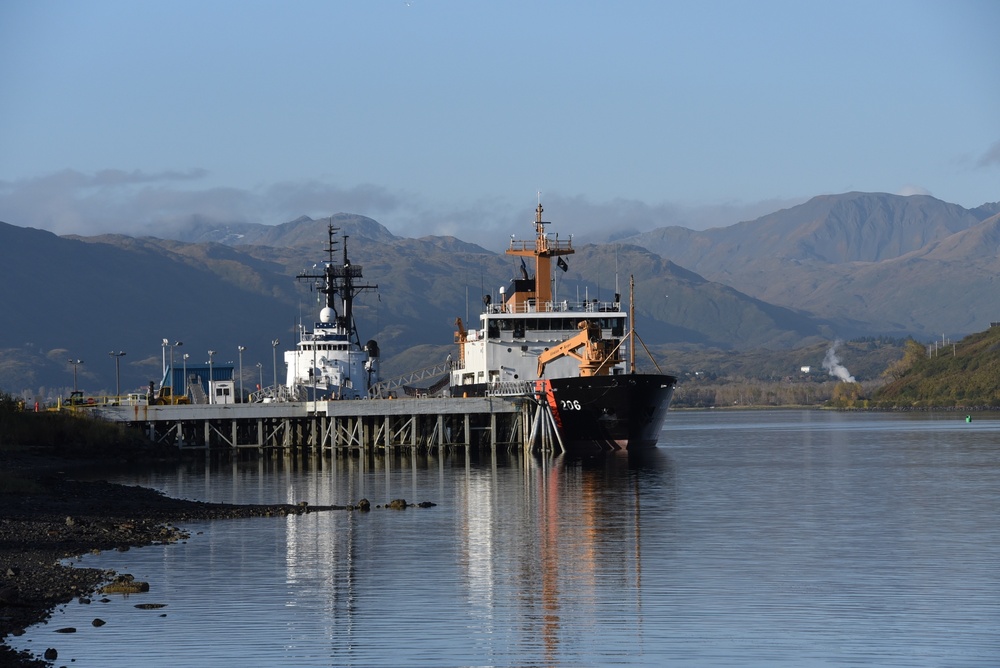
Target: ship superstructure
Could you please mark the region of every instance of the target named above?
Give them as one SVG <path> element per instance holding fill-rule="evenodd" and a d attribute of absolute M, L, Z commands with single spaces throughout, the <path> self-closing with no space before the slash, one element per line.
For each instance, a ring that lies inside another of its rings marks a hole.
<path fill-rule="evenodd" d="M 284 357 L 287 369 L 286 388 L 292 400 L 322 400 L 367 398 L 369 387 L 378 381 L 379 347 L 373 339 L 362 346 L 354 318 L 354 299 L 364 291 L 377 290 L 377 285 L 363 284 L 362 266 L 350 263 L 347 248 L 348 235 L 342 236 L 342 261 L 336 259 L 339 230 L 331 222 L 328 226 L 327 258 L 321 271 L 303 272 L 296 279 L 311 282 L 318 294 L 325 295 L 318 320 L 310 331 L 300 324 L 297 348 L 285 352 Z"/>
<path fill-rule="evenodd" d="M 540 203 L 536 211 L 534 240 L 512 240 L 506 254 L 523 258 L 519 276 L 500 289 L 500 303 L 493 303 L 487 295 L 478 328 L 467 330 L 459 319 L 455 342 L 459 344 L 459 360 L 452 374 L 453 394 L 482 394 L 488 386 L 499 383 L 581 375 L 580 362 L 587 355 L 587 375 L 615 375 L 625 373 L 625 365 L 615 345 L 625 335 L 627 315 L 622 311 L 619 294 L 613 301 L 557 299 L 553 284 L 552 272 L 553 258 L 558 269 L 569 267 L 563 257 L 575 253 L 571 240 L 546 233 L 547 222 L 542 220 L 543 209 Z M 531 258 L 534 274 L 529 273 L 525 258 Z M 580 345 L 568 344 L 572 340 Z"/>

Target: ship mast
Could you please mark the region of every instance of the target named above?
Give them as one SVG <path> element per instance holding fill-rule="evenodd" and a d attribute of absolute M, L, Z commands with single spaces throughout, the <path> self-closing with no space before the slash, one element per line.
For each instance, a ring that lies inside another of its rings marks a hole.
<path fill-rule="evenodd" d="M 539 201 L 536 211 L 534 242 L 511 240 L 511 244 L 505 254 L 509 255 L 535 258 L 534 292 L 516 293 L 508 298 L 513 301 L 516 310 L 523 300 L 534 298 L 537 311 L 551 311 L 552 295 L 552 258 L 575 253 L 571 241 L 560 241 L 557 234 L 554 240 L 546 234 L 544 226 L 550 223 L 542 220 L 543 207 Z"/>
<path fill-rule="evenodd" d="M 335 236 L 340 230 L 331 223 L 328 226 L 328 242 L 326 250 L 328 257 L 323 274 L 305 272 L 296 276 L 298 280 L 306 280 L 323 281 L 316 289 L 326 294 L 326 307 L 332 310 L 337 326 L 347 332 L 350 340 L 360 347 L 360 342 L 353 314 L 353 302 L 356 296 L 366 290 L 377 290 L 378 286 L 356 283 L 356 279 L 362 279 L 362 266 L 352 265 L 348 257 L 347 244 L 348 235 L 343 235 L 343 260 L 341 265 L 337 265 L 335 258 L 337 243 Z M 342 308 L 339 315 L 335 298 L 340 297 Z"/>
<path fill-rule="evenodd" d="M 630 374 L 635 374 L 635 332 L 634 328 L 635 324 L 634 299 L 634 275 L 630 275 L 629 311 L 629 342 Z"/>

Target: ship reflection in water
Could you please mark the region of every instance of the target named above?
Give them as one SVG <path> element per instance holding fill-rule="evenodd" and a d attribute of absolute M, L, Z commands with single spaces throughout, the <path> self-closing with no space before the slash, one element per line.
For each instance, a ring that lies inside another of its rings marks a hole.
<path fill-rule="evenodd" d="M 499 466 L 467 462 L 458 478 L 437 467 L 445 462 L 420 461 L 415 469 L 375 470 L 366 490 L 355 490 L 374 502 L 404 497 L 413 503 L 428 495 L 444 500 L 434 509 L 410 509 L 401 514 L 383 509 L 336 518 L 319 514 L 287 517 L 286 582 L 300 590 L 325 590 L 324 608 L 337 622 L 330 627 L 332 647 L 338 660 L 366 662 L 353 652 L 370 642 L 373 630 L 392 618 L 400 626 L 390 632 L 415 652 L 441 656 L 442 627 L 459 623 L 468 635 L 464 642 L 447 641 L 448 651 L 461 658 L 458 662 L 518 663 L 512 656 L 533 656 L 531 663 L 558 665 L 562 656 L 580 651 L 603 634 L 614 632 L 614 643 L 627 643 L 635 652 L 642 644 L 641 512 L 643 483 L 656 488 L 658 513 L 669 509 L 669 459 L 661 453 L 647 453 L 640 458 L 622 454 L 585 465 L 564 459 L 516 458 Z M 440 476 L 433 494 L 419 477 L 436 469 Z M 315 477 L 316 487 L 305 494 L 322 502 L 325 482 Z M 443 513 L 454 514 L 444 525 L 437 520 Z"/>
<path fill-rule="evenodd" d="M 645 457 L 650 463 L 663 465 L 663 470 L 635 468 L 637 459 L 618 455 L 585 467 L 557 459 L 553 461 L 531 460 L 517 489 L 498 481 L 494 475 L 469 477 L 469 485 L 458 500 L 461 522 L 460 561 L 467 566 L 469 601 L 480 623 L 478 633 L 535 647 L 542 651 L 541 663 L 552 665 L 560 663 L 560 657 L 588 644 L 587 637 L 614 632 L 616 642 L 632 642 L 637 650 L 641 647 L 641 573 L 642 533 L 640 525 L 642 477 L 661 476 L 670 468 L 665 457 Z"/>

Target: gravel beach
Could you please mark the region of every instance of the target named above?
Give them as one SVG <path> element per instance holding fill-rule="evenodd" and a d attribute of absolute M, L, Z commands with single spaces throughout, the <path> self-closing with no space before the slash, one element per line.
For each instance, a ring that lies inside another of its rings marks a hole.
<path fill-rule="evenodd" d="M 350 509 L 346 506 L 310 507 L 295 505 L 234 505 L 205 503 L 168 498 L 156 491 L 140 487 L 74 479 L 73 470 L 81 463 L 56 459 L 27 449 L 0 452 L 0 468 L 8 487 L 0 487 L 0 666 L 52 666 L 50 660 L 14 651 L 4 639 L 22 633 L 26 627 L 46 620 L 56 606 L 90 594 L 115 578 L 115 573 L 102 570 L 60 565 L 62 559 L 96 551 L 117 550 L 175 541 L 186 536 L 179 524 L 193 520 L 279 515 Z M 18 485 L 10 485 L 12 477 Z"/>

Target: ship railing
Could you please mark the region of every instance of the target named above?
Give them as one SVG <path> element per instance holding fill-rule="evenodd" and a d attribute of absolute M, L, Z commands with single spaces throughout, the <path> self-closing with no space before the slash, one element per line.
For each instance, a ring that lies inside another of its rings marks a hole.
<path fill-rule="evenodd" d="M 532 299 L 515 306 L 506 304 L 490 304 L 487 309 L 488 313 L 494 314 L 515 313 L 562 312 L 587 313 L 614 312 L 621 311 L 621 303 L 617 301 L 600 301 L 596 299 L 587 301 L 577 301 L 561 300 L 546 302 L 539 304 Z"/>
<path fill-rule="evenodd" d="M 356 278 L 361 278 L 363 277 L 361 265 L 355 265 L 351 265 L 341 266 L 335 265 L 329 268 L 329 271 L 335 276 L 341 278 L 347 277 Z"/>
<path fill-rule="evenodd" d="M 572 240 L 559 240 L 558 235 L 546 234 L 544 240 L 544 249 L 550 251 L 558 250 L 573 251 Z M 509 251 L 517 251 L 532 252 L 538 250 L 538 239 L 525 240 L 511 239 Z"/>
<path fill-rule="evenodd" d="M 349 344 L 349 337 L 342 329 L 335 325 L 323 323 L 316 323 L 316 328 L 312 331 L 307 330 L 304 326 L 300 326 L 299 338 L 299 342 L 322 341 L 339 344 Z"/>
<path fill-rule="evenodd" d="M 488 385 L 485 392 L 487 396 L 500 397 L 525 396 L 530 396 L 534 393 L 533 383 L 530 381 L 494 381 Z"/>

